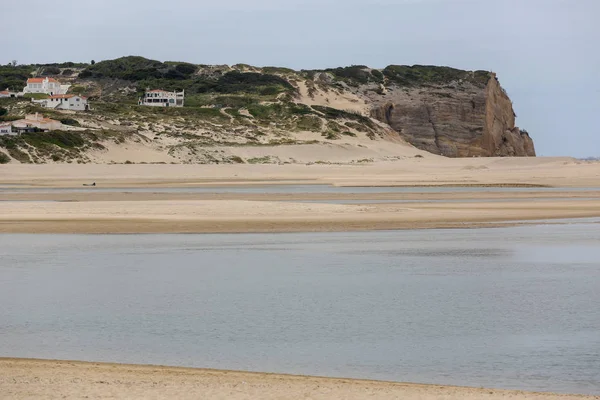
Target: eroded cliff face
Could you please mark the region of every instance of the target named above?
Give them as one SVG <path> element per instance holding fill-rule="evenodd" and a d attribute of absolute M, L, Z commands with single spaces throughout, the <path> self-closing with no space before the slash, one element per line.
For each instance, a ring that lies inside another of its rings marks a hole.
<path fill-rule="evenodd" d="M 529 135 L 515 126 L 515 116 L 510 99 L 500 85 L 494 73 L 485 85 L 474 82 L 454 82 L 442 85 L 432 85 L 417 87 L 396 87 L 381 96 L 369 96 L 373 104 L 371 116 L 388 124 L 407 141 L 416 147 L 433 153 L 451 157 L 495 156 L 535 156 L 534 144 Z"/>

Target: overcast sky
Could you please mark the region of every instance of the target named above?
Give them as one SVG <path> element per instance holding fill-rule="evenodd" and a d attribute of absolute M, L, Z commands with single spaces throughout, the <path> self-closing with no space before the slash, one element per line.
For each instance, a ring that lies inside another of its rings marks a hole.
<path fill-rule="evenodd" d="M 538 155 L 600 156 L 600 23 L 600 0 L 223 0 L 63 0 L 52 2 L 44 0 L 1 0 L 0 62 L 4 64 L 13 59 L 26 63 L 103 60 L 128 55 L 139 55 L 163 61 L 174 60 L 208 64 L 246 63 L 259 66 L 275 65 L 301 69 L 311 69 L 361 64 L 379 68 L 392 64 L 434 64 L 474 70 L 481 69 L 494 71 L 513 100 L 520 127 L 527 129 L 534 139 Z"/>

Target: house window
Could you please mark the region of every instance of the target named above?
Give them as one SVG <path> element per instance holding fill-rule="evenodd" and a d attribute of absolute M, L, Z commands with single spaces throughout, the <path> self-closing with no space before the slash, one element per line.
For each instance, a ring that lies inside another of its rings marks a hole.
<path fill-rule="evenodd" d="M 76 98 L 76 101 L 79 102 L 81 100 L 78 98 Z"/>

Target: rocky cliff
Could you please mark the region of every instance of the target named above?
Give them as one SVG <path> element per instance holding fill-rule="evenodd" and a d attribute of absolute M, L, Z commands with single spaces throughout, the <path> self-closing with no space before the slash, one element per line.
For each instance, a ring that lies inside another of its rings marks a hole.
<path fill-rule="evenodd" d="M 388 124 L 406 140 L 415 146 L 433 153 L 451 157 L 496 156 L 535 156 L 534 144 L 528 133 L 515 126 L 515 114 L 510 100 L 505 91 L 500 85 L 495 74 L 490 74 L 487 80 L 461 80 L 424 86 L 416 85 L 400 88 L 396 87 L 379 96 L 369 96 L 373 103 L 371 115 L 375 118 Z"/>

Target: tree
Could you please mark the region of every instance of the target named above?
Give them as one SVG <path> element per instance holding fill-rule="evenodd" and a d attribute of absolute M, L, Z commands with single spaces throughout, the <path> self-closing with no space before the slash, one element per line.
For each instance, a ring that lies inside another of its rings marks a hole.
<path fill-rule="evenodd" d="M 94 65 L 96 63 L 95 60 L 91 60 L 91 65 Z"/>
<path fill-rule="evenodd" d="M 18 63 L 17 60 L 12 60 L 10 64 L 14 67 L 17 66 Z"/>

